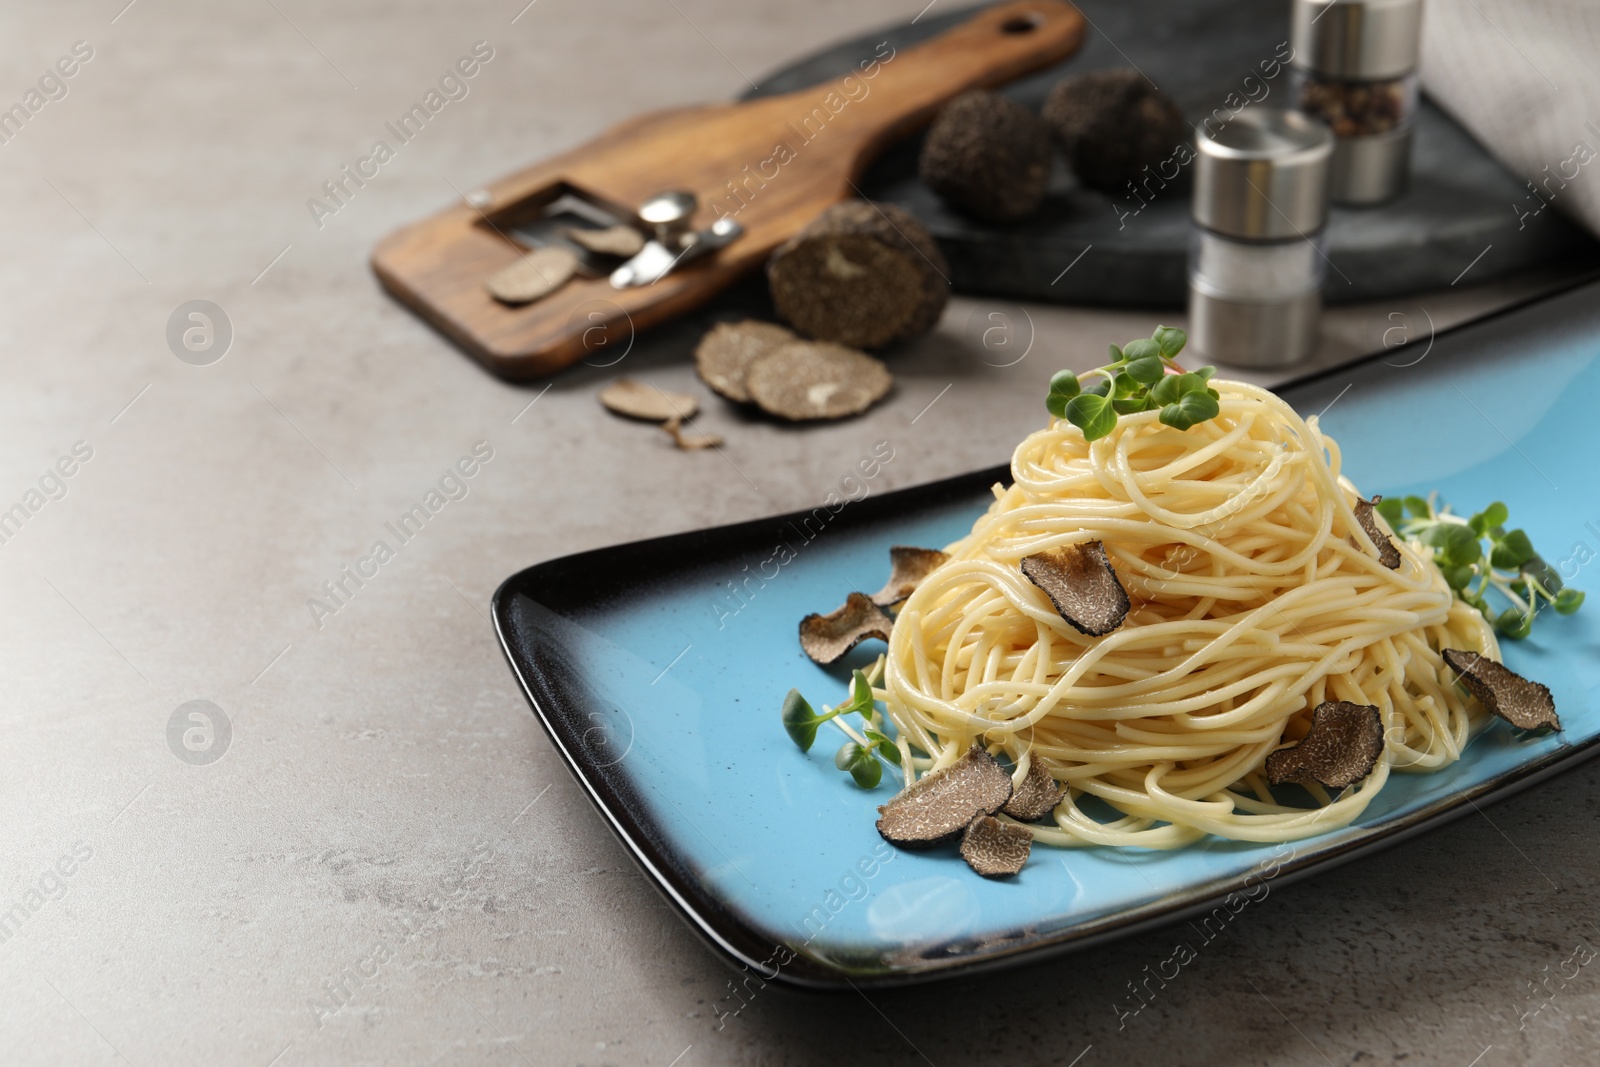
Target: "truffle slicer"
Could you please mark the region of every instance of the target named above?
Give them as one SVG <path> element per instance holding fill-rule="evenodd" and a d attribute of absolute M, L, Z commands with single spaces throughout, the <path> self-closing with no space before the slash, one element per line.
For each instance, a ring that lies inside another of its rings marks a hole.
<path fill-rule="evenodd" d="M 1020 0 L 991 7 L 935 38 L 898 52 L 884 45 L 846 77 L 786 94 L 737 103 L 692 106 L 648 113 L 619 124 L 587 143 L 475 190 L 460 203 L 391 234 L 374 249 L 371 266 L 386 289 L 495 373 L 511 379 L 541 378 L 604 348 L 624 348 L 635 332 L 669 320 L 699 305 L 752 269 L 828 205 L 855 194 L 855 181 L 883 149 L 931 120 L 944 102 L 963 91 L 1002 84 L 1071 56 L 1084 39 L 1085 20 L 1064 0 Z M 562 288 L 531 304 L 511 308 L 494 300 L 483 286 L 486 279 L 559 230 L 556 216 L 572 211 L 584 225 L 619 223 L 653 229 L 638 211 L 667 190 L 689 194 L 695 202 L 684 229 L 713 238 L 651 280 L 631 276 L 622 286 L 592 261 Z"/>

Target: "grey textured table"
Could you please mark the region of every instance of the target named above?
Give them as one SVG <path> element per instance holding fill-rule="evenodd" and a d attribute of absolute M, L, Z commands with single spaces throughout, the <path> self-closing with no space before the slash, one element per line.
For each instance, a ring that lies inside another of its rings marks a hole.
<path fill-rule="evenodd" d="M 1145 315 L 955 300 L 939 333 L 894 358 L 898 391 L 867 418 L 799 433 L 742 418 L 709 401 L 702 425 L 727 437 L 726 453 L 675 453 L 659 431 L 610 419 L 592 393 L 618 371 L 700 392 L 685 361 L 689 329 L 641 340 L 620 369 L 583 369 L 531 390 L 496 382 L 379 292 L 364 264 L 374 240 L 467 188 L 646 107 L 730 96 L 795 52 L 907 16 L 910 6 L 864 2 L 749 6 L 722 1 L 410 4 L 160 0 L 8 6 L 0 24 L 0 102 L 20 101 L 78 40 L 93 50 L 0 143 L 5 308 L 0 401 L 0 509 L 22 504 L 26 518 L 0 542 L 0 826 L 0 1056 L 9 1064 L 538 1064 L 889 1063 L 1478 1064 L 1593 1062 L 1599 971 L 1581 970 L 1539 1014 L 1531 988 L 1600 934 L 1592 924 L 1600 768 L 1584 770 L 1403 848 L 1262 900 L 1134 1016 L 1127 985 L 1170 954 L 1171 932 L 1001 976 L 879 997 L 813 1001 L 761 990 L 732 1018 L 728 976 L 673 915 L 602 826 L 534 723 L 492 639 L 484 604 L 500 579 L 533 561 L 602 544 L 813 504 L 874 440 L 896 443 L 886 489 L 1001 461 L 1038 411 L 1048 374 L 1149 329 Z M 1477 290 L 1466 262 L 1458 285 L 1402 307 L 1348 306 L 1329 316 L 1323 363 L 1349 358 L 1430 320 L 1438 328 L 1559 284 L 1563 268 Z M 481 39 L 494 57 L 319 228 L 308 204 Z M 420 531 L 358 586 L 344 574 L 479 441 L 480 461 Z M 176 359 L 166 337 L 173 310 L 200 298 L 221 306 L 233 328 L 227 355 L 203 367 Z M 991 314 L 1007 314 L 1034 345 L 1023 360 L 972 343 Z M 196 699 L 223 709 L 230 735 L 183 716 L 169 734 L 175 710 Z"/>

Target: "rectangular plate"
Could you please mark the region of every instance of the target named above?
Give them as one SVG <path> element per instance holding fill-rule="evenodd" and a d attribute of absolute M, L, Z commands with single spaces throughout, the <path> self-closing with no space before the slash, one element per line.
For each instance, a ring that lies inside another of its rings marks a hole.
<path fill-rule="evenodd" d="M 1356 824 L 1312 839 L 1274 847 L 1212 839 L 1175 852 L 1037 847 L 1018 878 L 996 882 L 977 877 L 954 854 L 893 851 L 874 831 L 875 807 L 893 795 L 895 775 L 866 795 L 832 766 L 829 745 L 801 754 L 780 727 L 779 704 L 791 685 L 829 704 L 843 698 L 846 671 L 816 667 L 797 648 L 796 624 L 805 613 L 834 608 L 847 591 L 881 586 L 890 544 L 941 546 L 965 534 L 1008 471 L 997 468 L 841 506 L 599 550 L 536 565 L 506 581 L 494 596 L 494 618 L 506 655 L 537 715 L 601 813 L 662 891 L 720 953 L 772 981 L 811 988 L 901 985 L 1077 948 L 1211 909 L 1273 877 L 1286 881 L 1390 844 L 1512 793 L 1600 751 L 1600 720 L 1591 691 L 1600 680 L 1600 604 L 1567 618 L 1542 618 L 1527 641 L 1503 643 L 1508 666 L 1551 687 L 1565 728 L 1543 738 L 1522 738 L 1500 721 L 1475 738 L 1461 761 L 1435 774 L 1394 776 Z M 1302 414 L 1316 413 L 1343 448 L 1344 470 L 1365 493 L 1397 494 L 1435 490 L 1462 512 L 1502 499 L 1552 564 L 1571 574 L 1600 552 L 1600 473 L 1592 413 L 1600 409 L 1600 287 L 1592 285 L 1280 390 Z"/>

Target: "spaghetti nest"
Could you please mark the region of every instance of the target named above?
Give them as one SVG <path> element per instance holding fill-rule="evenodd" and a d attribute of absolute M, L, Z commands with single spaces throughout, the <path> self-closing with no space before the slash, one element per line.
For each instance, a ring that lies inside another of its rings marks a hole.
<path fill-rule="evenodd" d="M 1037 840 L 1056 845 L 1104 844 L 1171 849 L 1210 834 L 1250 841 L 1284 841 L 1324 832 L 1356 819 L 1395 771 L 1435 769 L 1454 761 L 1487 714 L 1454 688 L 1440 648 L 1475 650 L 1499 659 L 1494 634 L 1477 611 L 1457 601 L 1434 564 L 1404 544 L 1398 569 L 1384 568 L 1353 512 L 1358 493 L 1339 473 L 1339 447 L 1274 395 L 1246 384 L 1219 381 L 1220 415 L 1182 432 L 1162 425 L 1154 411 L 1122 416 L 1111 434 L 1092 443 L 1064 420 L 1026 438 L 1014 453 L 1011 488 L 995 487 L 996 502 L 904 604 L 893 629 L 880 695 L 918 771 L 951 764 L 977 739 L 1014 760 L 1018 782 L 1035 759 L 1069 787 L 1050 827 L 1032 827 Z M 1307 734 L 1313 708 L 1329 699 L 1378 706 L 1385 728 L 1385 748 L 1370 776 L 1334 797 L 1317 785 L 1270 788 L 1262 768 L 1270 751 Z M 1019 569 L 1023 556 L 1100 539 L 1132 603 L 1124 625 L 1104 637 L 1079 634 Z"/>

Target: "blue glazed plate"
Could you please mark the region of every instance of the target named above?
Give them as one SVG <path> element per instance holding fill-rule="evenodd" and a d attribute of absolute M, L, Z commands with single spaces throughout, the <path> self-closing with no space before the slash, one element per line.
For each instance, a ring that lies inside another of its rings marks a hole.
<path fill-rule="evenodd" d="M 1600 604 L 1567 618 L 1543 618 L 1527 641 L 1503 643 L 1508 666 L 1552 688 L 1565 729 L 1532 739 L 1498 721 L 1472 742 L 1462 761 L 1431 775 L 1396 775 L 1356 824 L 1309 840 L 1274 846 L 1212 840 L 1176 852 L 1038 847 L 1015 880 L 985 881 L 953 854 L 891 850 L 874 831 L 875 808 L 894 792 L 893 773 L 869 796 L 834 769 L 826 742 L 803 755 L 785 735 L 777 712 L 790 686 L 831 704 L 843 698 L 846 671 L 817 667 L 796 646 L 797 620 L 883 583 L 890 544 L 943 545 L 965 534 L 1007 472 L 998 468 L 835 507 L 605 549 L 535 565 L 505 582 L 494 597 L 494 618 L 506 655 L 537 715 L 601 813 L 657 885 L 715 950 L 770 981 L 811 988 L 897 985 L 1035 958 L 1202 913 L 1201 925 L 1222 924 L 1269 879 L 1289 880 L 1400 840 L 1519 790 L 1599 752 L 1600 720 L 1592 690 L 1600 681 Z M 1389 363 L 1376 359 L 1280 390 L 1301 413 L 1317 413 L 1342 446 L 1345 472 L 1367 493 L 1438 493 L 1462 512 L 1502 499 L 1552 564 L 1592 587 L 1600 551 L 1600 457 L 1592 413 L 1600 409 L 1600 286 L 1588 286 L 1436 338 L 1398 350 Z"/>

